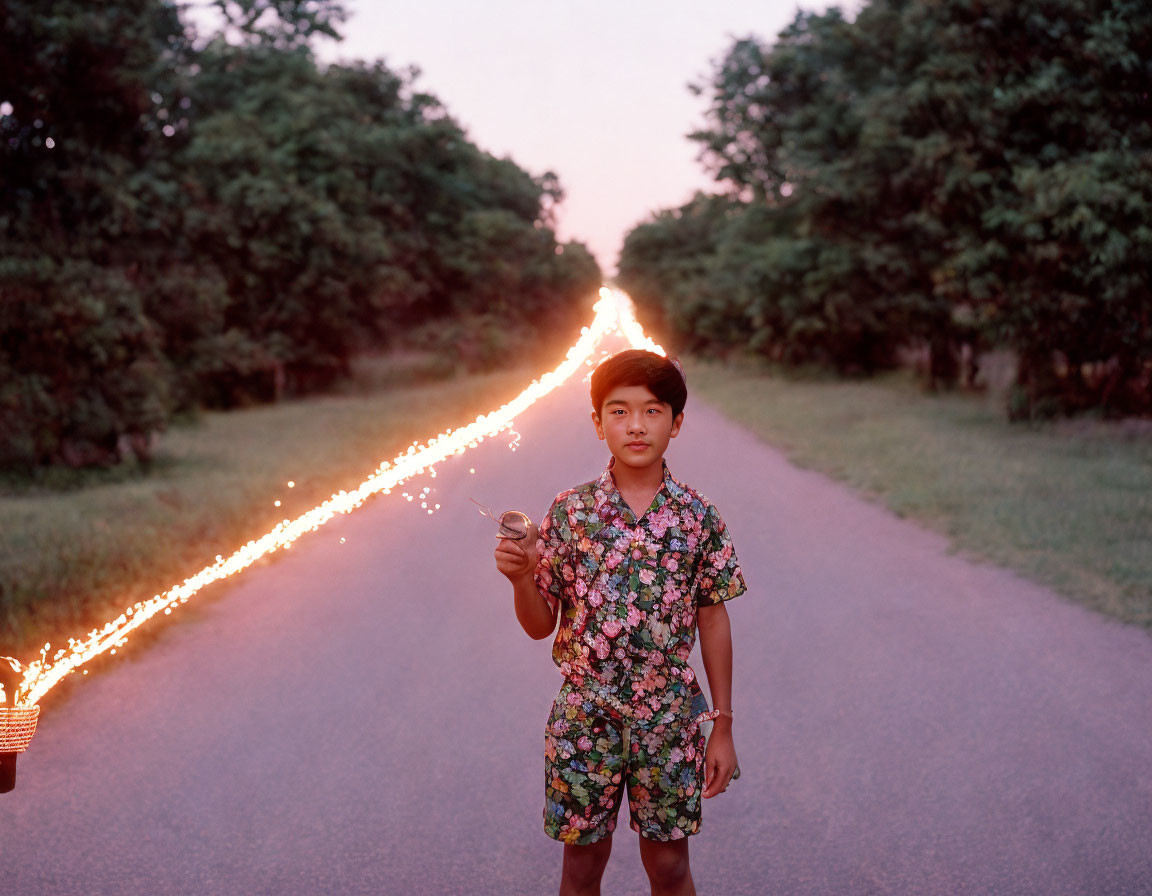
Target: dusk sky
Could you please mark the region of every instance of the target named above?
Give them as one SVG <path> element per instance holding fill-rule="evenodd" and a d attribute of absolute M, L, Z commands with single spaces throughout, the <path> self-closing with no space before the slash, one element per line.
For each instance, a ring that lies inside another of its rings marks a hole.
<path fill-rule="evenodd" d="M 755 34 L 771 38 L 793 18 L 799 6 L 789 0 L 567 0 L 485 0 L 427 0 L 406 3 L 350 0 L 343 44 L 320 46 L 321 58 L 383 58 L 392 69 L 416 65 L 423 71 L 417 86 L 436 95 L 480 147 L 498 156 L 507 155 L 534 174 L 555 170 L 567 195 L 558 217 L 560 238 L 585 241 L 608 274 L 613 274 L 624 233 L 655 210 L 684 203 L 696 189 L 714 189 L 696 158 L 698 147 L 684 136 L 703 121 L 706 97 L 694 98 L 685 85 L 705 80 L 734 37 Z M 804 4 L 805 9 L 821 9 L 835 4 Z M 858 2 L 838 4 L 853 11 Z"/>

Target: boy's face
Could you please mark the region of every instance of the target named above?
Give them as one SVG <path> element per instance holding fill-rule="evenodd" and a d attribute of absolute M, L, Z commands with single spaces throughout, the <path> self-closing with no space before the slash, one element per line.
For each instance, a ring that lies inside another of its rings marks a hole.
<path fill-rule="evenodd" d="M 660 464 L 670 439 L 677 435 L 683 420 L 683 412 L 673 418 L 671 405 L 661 401 L 645 386 L 618 386 L 606 396 L 600 414 L 593 411 L 592 416 L 598 437 L 606 441 L 611 452 L 618 462 L 637 470 Z"/>

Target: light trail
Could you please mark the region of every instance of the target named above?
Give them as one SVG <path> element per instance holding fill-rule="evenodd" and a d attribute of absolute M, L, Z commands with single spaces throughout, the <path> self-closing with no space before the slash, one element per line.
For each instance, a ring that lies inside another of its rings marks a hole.
<path fill-rule="evenodd" d="M 558 367 L 534 381 L 510 402 L 458 430 L 448 430 L 423 445 L 417 441 L 402 454 L 381 464 L 375 473 L 350 492 L 341 491 L 295 519 L 283 521 L 262 537 L 246 544 L 227 557 L 217 556 L 216 561 L 167 591 L 137 603 L 99 629 L 93 629 L 83 640 L 72 639 L 49 658 L 50 643 L 43 646 L 39 658 L 25 665 L 6 657 L 22 677 L 13 696 L 14 707 L 30 708 L 66 676 L 96 656 L 121 646 L 131 632 L 159 613 L 171 614 L 173 607 L 186 602 L 207 585 L 240 572 L 265 555 L 292 545 L 299 537 L 322 526 L 338 514 L 349 514 L 374 493 L 390 493 L 392 489 L 437 463 L 476 446 L 483 439 L 510 428 L 518 415 L 564 382 L 583 365 L 592 363 L 591 358 L 602 338 L 618 332 L 633 346 L 665 355 L 664 350 L 646 335 L 635 317 L 633 302 L 624 292 L 603 287 L 594 308 L 595 316 Z"/>

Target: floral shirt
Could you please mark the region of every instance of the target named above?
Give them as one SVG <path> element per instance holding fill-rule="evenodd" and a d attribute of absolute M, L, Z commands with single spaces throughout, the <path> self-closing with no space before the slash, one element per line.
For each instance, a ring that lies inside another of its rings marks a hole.
<path fill-rule="evenodd" d="M 700 691 L 688 659 L 695 641 L 697 608 L 728 600 L 745 592 L 746 586 L 727 529 L 712 503 L 675 479 L 663 461 L 664 482 L 640 521 L 622 497 L 612 473 L 614 457 L 599 478 L 558 494 L 540 530 L 535 581 L 541 592 L 560 604 L 561 617 L 552 656 L 569 683 L 594 694 L 637 722 L 660 723 L 688 713 L 693 695 Z"/>

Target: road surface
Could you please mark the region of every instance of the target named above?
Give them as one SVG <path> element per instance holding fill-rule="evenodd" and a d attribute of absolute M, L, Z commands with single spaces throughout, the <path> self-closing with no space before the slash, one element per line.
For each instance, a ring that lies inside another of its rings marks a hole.
<path fill-rule="evenodd" d="M 562 847 L 542 833 L 544 723 L 560 680 L 547 641 L 530 641 L 514 622 L 510 589 L 492 565 L 493 531 L 467 498 L 541 517 L 558 490 L 598 476 L 608 457 L 588 418 L 587 386 L 577 379 L 522 415 L 516 452 L 503 434 L 404 487 L 412 494 L 428 486 L 441 509 L 431 516 L 394 492 L 306 537 L 286 555 L 180 611 L 181 620 L 46 711 L 32 749 L 20 758 L 17 790 L 0 798 L 0 892 L 6 894 L 531 894 L 556 892 Z M 797 469 L 746 431 L 690 397 L 684 429 L 667 453 L 672 472 L 714 500 L 730 527 L 750 591 L 733 602 L 735 740 L 744 776 L 705 807 L 702 831 L 691 840 L 692 867 L 700 894 L 1152 894 L 1152 637 L 1097 616 L 1009 573 L 950 554 L 946 540 L 892 515 L 817 474 Z M 634 835 L 622 816 L 604 883 L 604 894 L 647 893 Z"/>

